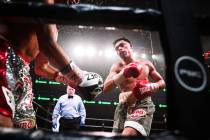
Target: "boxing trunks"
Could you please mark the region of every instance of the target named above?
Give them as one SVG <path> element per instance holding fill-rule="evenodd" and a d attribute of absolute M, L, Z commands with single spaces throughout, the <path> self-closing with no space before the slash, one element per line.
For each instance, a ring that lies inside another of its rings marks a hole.
<path fill-rule="evenodd" d="M 114 120 L 112 132 L 121 133 L 123 131 L 124 127 L 124 123 L 126 119 L 127 112 L 128 106 L 128 104 L 123 102 L 120 102 L 117 106 L 115 110 L 114 116 Z"/>
<path fill-rule="evenodd" d="M 131 127 L 135 129 L 144 136 L 148 136 L 150 132 L 153 118 L 153 114 L 155 111 L 155 104 L 154 106 L 152 99 L 151 101 L 151 97 L 148 97 L 140 101 L 138 101 L 134 104 L 131 106 L 130 106 L 126 103 L 123 102 L 118 104 L 118 106 L 116 109 L 114 119 L 113 132 L 122 132 L 125 127 Z"/>
<path fill-rule="evenodd" d="M 29 71 L 30 70 L 29 65 L 29 63 L 25 62 L 11 46 L 9 42 L 4 39 L 0 38 L 0 113 L 5 116 L 13 118 L 14 125 L 17 127 L 29 129 L 35 127 L 36 122 L 35 117 L 35 113 L 34 111 L 32 102 L 33 98 L 32 87 L 32 83 Z"/>

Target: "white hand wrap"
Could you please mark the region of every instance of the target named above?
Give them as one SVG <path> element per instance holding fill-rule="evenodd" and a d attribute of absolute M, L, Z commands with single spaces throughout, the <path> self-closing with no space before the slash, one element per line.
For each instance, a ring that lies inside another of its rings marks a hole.
<path fill-rule="evenodd" d="M 159 84 L 155 83 L 151 83 L 149 84 L 148 84 L 150 88 L 151 93 L 152 92 L 155 92 L 159 90 Z"/>
<path fill-rule="evenodd" d="M 146 84 L 145 87 L 143 87 L 139 88 L 140 93 L 142 94 L 149 93 L 153 93 L 158 91 L 159 89 L 159 85 L 156 83 L 149 83 L 151 84 Z"/>
<path fill-rule="evenodd" d="M 61 70 L 61 72 L 67 79 L 75 82 L 75 85 L 77 85 L 81 83 L 82 79 L 84 76 L 83 71 L 73 62 L 71 62 Z"/>

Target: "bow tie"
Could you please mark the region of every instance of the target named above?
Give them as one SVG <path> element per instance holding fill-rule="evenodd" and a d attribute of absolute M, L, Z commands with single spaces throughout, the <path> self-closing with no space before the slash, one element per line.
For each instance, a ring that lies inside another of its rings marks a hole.
<path fill-rule="evenodd" d="M 72 96 L 68 96 L 69 99 L 74 97 Z"/>

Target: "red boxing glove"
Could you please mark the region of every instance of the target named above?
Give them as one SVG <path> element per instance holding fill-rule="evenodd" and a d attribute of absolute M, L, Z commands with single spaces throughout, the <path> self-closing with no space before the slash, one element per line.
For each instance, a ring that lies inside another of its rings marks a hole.
<path fill-rule="evenodd" d="M 140 75 L 142 66 L 137 63 L 131 63 L 129 64 L 124 68 L 123 75 L 127 78 L 131 77 L 136 78 Z"/>
<path fill-rule="evenodd" d="M 158 91 L 159 89 L 159 85 L 156 83 L 149 83 L 149 81 L 145 80 L 139 80 L 141 81 L 137 81 L 136 84 L 136 85 L 132 91 L 132 92 L 137 99 L 140 100 L 141 100 L 149 96 L 153 93 Z"/>
<path fill-rule="evenodd" d="M 136 78 L 140 75 L 142 67 L 143 66 L 137 63 L 131 63 L 126 66 L 125 67 L 122 71 L 119 71 L 121 72 L 113 76 L 113 80 L 116 85 L 118 85 L 122 83 L 122 82 L 126 80 L 126 78 L 130 78 L 131 77 Z"/>

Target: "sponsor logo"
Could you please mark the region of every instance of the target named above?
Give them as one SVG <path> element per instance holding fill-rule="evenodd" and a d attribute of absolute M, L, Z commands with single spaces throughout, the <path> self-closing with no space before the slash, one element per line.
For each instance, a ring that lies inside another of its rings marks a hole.
<path fill-rule="evenodd" d="M 146 111 L 143 109 L 137 109 L 133 111 L 132 114 L 129 115 L 128 118 L 133 119 L 135 119 L 146 115 Z"/>
<path fill-rule="evenodd" d="M 33 119 L 23 119 L 21 120 L 20 120 L 15 123 L 18 127 L 26 129 L 30 129 L 35 127 L 35 120 Z"/>
<path fill-rule="evenodd" d="M 148 87 L 142 87 L 144 88 L 139 88 L 139 92 L 142 94 L 146 94 L 145 93 L 150 91 L 150 88 Z"/>
<path fill-rule="evenodd" d="M 196 59 L 192 57 L 188 56 L 183 56 L 179 58 L 178 58 L 176 62 L 175 63 L 175 76 L 177 80 L 180 84 L 181 86 L 190 91 L 195 92 L 199 92 L 203 90 L 206 87 L 207 83 L 207 75 L 205 69 L 201 63 Z"/>
<path fill-rule="evenodd" d="M 95 73 L 88 73 L 87 76 L 87 80 L 90 80 L 98 78 L 98 75 Z"/>

